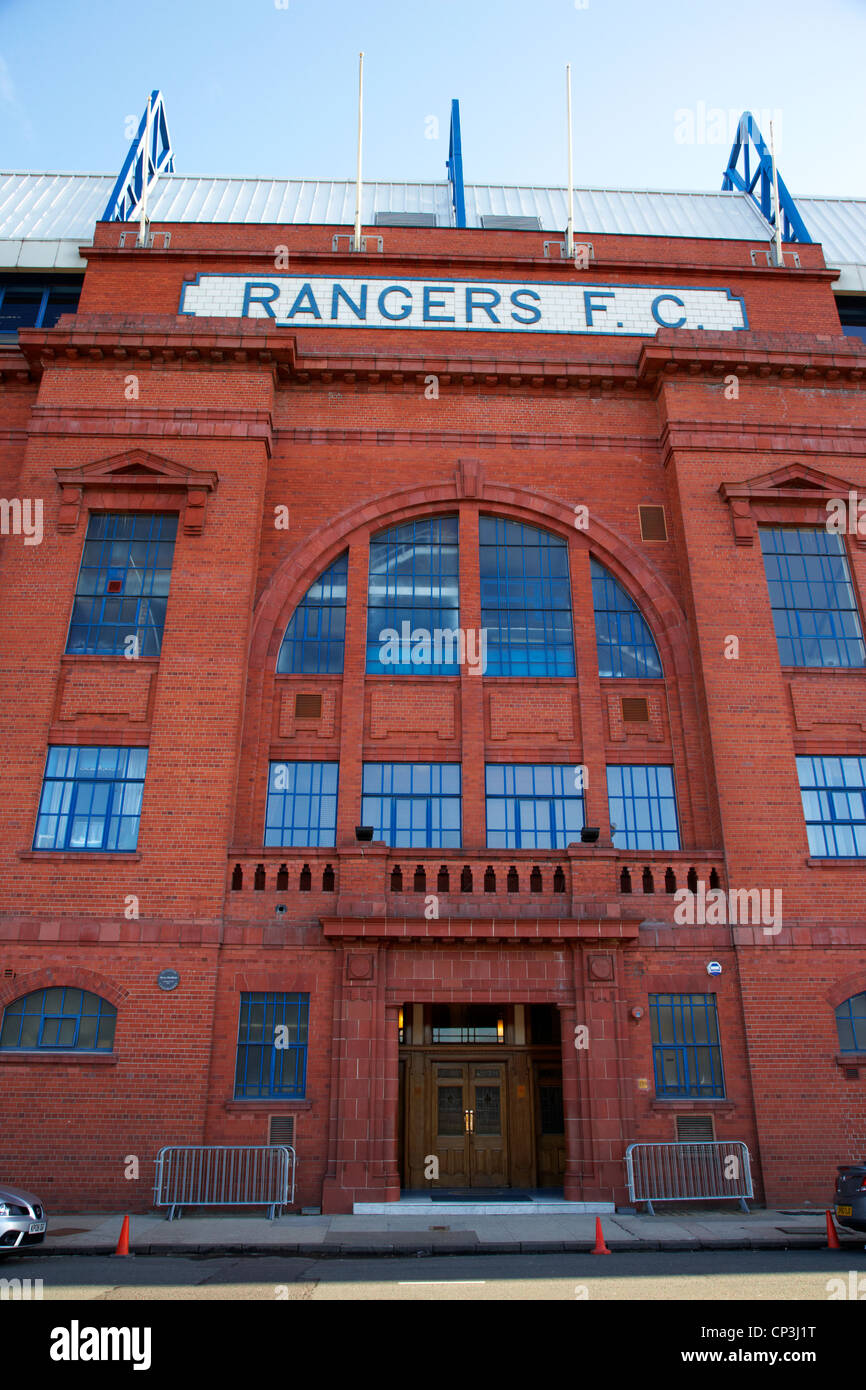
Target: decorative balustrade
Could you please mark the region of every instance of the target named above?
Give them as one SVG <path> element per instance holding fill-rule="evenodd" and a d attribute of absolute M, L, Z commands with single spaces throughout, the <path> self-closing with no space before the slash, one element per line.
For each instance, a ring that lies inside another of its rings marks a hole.
<path fill-rule="evenodd" d="M 310 918 L 355 913 L 392 917 L 577 917 L 601 912 L 674 921 L 674 910 L 685 888 L 698 897 L 725 887 L 722 857 L 678 851 L 623 851 L 609 846 L 579 845 L 558 851 L 489 850 L 480 854 L 449 850 L 432 851 L 390 848 L 375 842 L 367 846 L 259 852 L 229 858 L 226 888 L 226 910 L 228 917 L 263 920 L 281 916 Z"/>

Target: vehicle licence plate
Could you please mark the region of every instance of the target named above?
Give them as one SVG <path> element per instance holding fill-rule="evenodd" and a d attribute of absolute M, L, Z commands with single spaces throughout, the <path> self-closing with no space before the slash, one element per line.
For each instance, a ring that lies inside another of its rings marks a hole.
<path fill-rule="evenodd" d="M 45 1233 L 47 1224 L 44 1220 L 40 1222 L 34 1222 L 30 1224 L 29 1233 L 32 1234 Z"/>
<path fill-rule="evenodd" d="M 851 1217 L 853 1213 L 853 1208 L 849 1205 L 840 1205 L 836 1207 L 836 1213 L 837 1217 Z"/>

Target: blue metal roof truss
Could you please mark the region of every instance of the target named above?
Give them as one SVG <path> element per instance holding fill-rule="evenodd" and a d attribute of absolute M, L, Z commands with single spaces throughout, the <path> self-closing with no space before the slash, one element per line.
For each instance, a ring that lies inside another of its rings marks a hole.
<path fill-rule="evenodd" d="M 460 127 L 459 104 L 458 99 L 453 99 L 451 105 L 451 114 L 449 148 L 447 167 L 452 203 L 455 213 L 456 227 L 466 228 L 466 216 L 461 134 Z"/>
<path fill-rule="evenodd" d="M 141 202 L 143 189 L 150 186 L 159 174 L 174 172 L 173 151 L 167 125 L 163 95 L 158 89 L 151 92 L 150 109 L 150 139 L 146 138 L 147 124 L 147 110 L 143 113 L 136 137 L 131 144 L 126 158 L 102 217 L 102 221 L 131 221 L 135 219 Z"/>
<path fill-rule="evenodd" d="M 750 112 L 744 112 L 738 125 L 736 138 L 732 147 L 723 177 L 722 191 L 738 190 L 747 193 L 756 204 L 767 221 L 775 227 L 772 191 L 773 183 L 773 164 L 771 155 Z M 811 243 L 812 239 L 781 176 L 777 171 L 778 192 L 782 224 L 782 239 L 787 242 Z M 750 157 L 753 152 L 758 162 L 752 175 Z M 741 152 L 743 156 L 743 174 L 736 168 Z M 754 191 L 759 184 L 759 192 Z"/>

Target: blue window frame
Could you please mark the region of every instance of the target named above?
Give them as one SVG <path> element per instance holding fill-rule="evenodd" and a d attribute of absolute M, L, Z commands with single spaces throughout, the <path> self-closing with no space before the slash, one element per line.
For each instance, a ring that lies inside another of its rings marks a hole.
<path fill-rule="evenodd" d="M 97 1051 L 110 1051 L 113 1047 L 117 1013 L 116 1007 L 94 993 L 77 988 L 60 986 L 34 991 L 10 1003 L 4 1011 L 0 1036 L 0 1049 L 4 1050 Z"/>
<path fill-rule="evenodd" d="M 669 1097 L 725 1098 L 725 1088 L 718 1023 L 716 996 L 712 994 L 659 994 L 649 996 L 649 1001 L 656 1096 Z"/>
<path fill-rule="evenodd" d="M 680 845 L 676 801 L 672 767 L 662 765 L 609 765 L 607 769 L 609 812 L 615 847 L 633 849 L 678 849 Z"/>
<path fill-rule="evenodd" d="M 815 757 L 803 756 L 796 758 L 810 853 L 813 857 L 842 858 L 866 857 L 866 757 Z"/>
<path fill-rule="evenodd" d="M 396 847 L 461 847 L 461 766 L 457 763 L 431 764 L 401 763 L 368 763 L 363 766 L 362 824 L 373 827 L 374 838 Z"/>
<path fill-rule="evenodd" d="M 94 513 L 89 519 L 66 647 L 67 654 L 119 654 L 149 658 L 159 657 L 166 612 L 178 520 L 176 515 L 143 513 Z"/>
<path fill-rule="evenodd" d="M 663 672 L 660 657 L 650 629 L 638 607 L 617 579 L 595 559 L 591 558 L 590 565 L 600 677 L 619 677 L 662 678 Z"/>
<path fill-rule="evenodd" d="M 264 846 L 293 847 L 335 846 L 339 764 L 335 762 L 281 762 L 270 763 Z"/>
<path fill-rule="evenodd" d="M 33 848 L 37 850 L 132 851 L 137 845 L 148 750 L 143 748 L 76 746 L 52 746 L 48 750 Z"/>
<path fill-rule="evenodd" d="M 348 552 L 344 552 L 325 570 L 308 590 L 288 623 L 277 661 L 277 673 L 339 673 L 343 672 L 347 592 Z"/>
<path fill-rule="evenodd" d="M 482 627 L 487 630 L 487 676 L 574 676 L 575 668 L 567 541 L 553 534 L 510 520 L 482 515 L 479 526 Z"/>
<path fill-rule="evenodd" d="M 309 993 L 267 993 L 241 993 L 234 1094 L 239 1100 L 278 1097 L 303 1100 L 306 1090 L 309 1014 Z"/>
<path fill-rule="evenodd" d="M 570 843 L 579 841 L 584 821 L 584 801 L 582 792 L 575 789 L 575 769 L 573 765 L 544 765 L 488 764 L 485 769 L 486 793 L 487 847 L 492 848 L 504 847 L 520 849 L 563 848 Z"/>
<path fill-rule="evenodd" d="M 866 992 L 861 992 L 837 1006 L 835 1014 L 840 1051 L 866 1053 Z"/>
<path fill-rule="evenodd" d="M 866 653 L 856 598 L 850 576 L 843 536 L 822 528 L 760 528 L 761 542 L 780 659 L 782 666 L 841 667 L 862 667 L 866 662 Z"/>
<path fill-rule="evenodd" d="M 456 516 L 421 518 L 382 532 L 371 538 L 369 560 L 367 648 L 367 673 L 441 675 L 459 675 L 459 660 L 444 660 L 445 656 L 457 657 L 451 642 L 435 644 L 435 633 L 454 632 L 459 628 L 459 577 L 458 520 Z"/>
<path fill-rule="evenodd" d="M 48 279 L 26 275 L 2 275 L 0 279 L 0 335 L 16 334 L 22 328 L 48 328 L 54 326 L 62 314 L 76 313 L 83 277 L 59 277 Z"/>

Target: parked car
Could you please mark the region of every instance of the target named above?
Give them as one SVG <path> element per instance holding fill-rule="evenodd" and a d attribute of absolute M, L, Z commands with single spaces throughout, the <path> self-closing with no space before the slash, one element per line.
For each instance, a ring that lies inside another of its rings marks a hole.
<path fill-rule="evenodd" d="M 836 1220 L 841 1224 L 856 1231 L 866 1231 L 866 1161 L 860 1163 L 838 1166 L 834 1199 Z"/>
<path fill-rule="evenodd" d="M 0 1185 L 0 1255 L 22 1246 L 38 1244 L 44 1241 L 47 1227 L 46 1212 L 39 1198 L 25 1191 Z"/>

